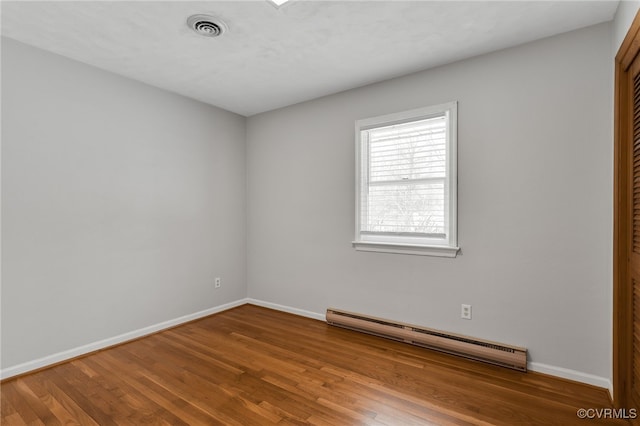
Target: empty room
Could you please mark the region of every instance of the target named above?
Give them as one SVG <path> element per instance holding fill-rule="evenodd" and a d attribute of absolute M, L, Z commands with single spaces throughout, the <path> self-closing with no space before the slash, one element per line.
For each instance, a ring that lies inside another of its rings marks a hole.
<path fill-rule="evenodd" d="M 640 402 L 640 1 L 387 1 L 241 0 L 237 1 L 1 1 L 1 174 L 0 423 L 4 425 L 272 425 L 513 425 L 636 424 Z"/>

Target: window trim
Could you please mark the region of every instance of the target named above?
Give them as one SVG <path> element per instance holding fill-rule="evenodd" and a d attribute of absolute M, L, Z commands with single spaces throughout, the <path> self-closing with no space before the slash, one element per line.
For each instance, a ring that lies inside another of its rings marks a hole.
<path fill-rule="evenodd" d="M 456 257 L 459 250 L 457 243 L 457 101 L 358 120 L 355 124 L 355 230 L 355 238 L 352 244 L 355 249 L 359 251 L 394 253 L 443 257 Z M 448 212 L 446 216 L 449 234 L 445 244 L 438 244 L 436 240 L 428 241 L 415 241 L 420 239 L 413 237 L 391 239 L 387 238 L 376 239 L 363 237 L 360 232 L 361 212 L 361 189 L 362 153 L 361 132 L 373 128 L 393 125 L 431 118 L 444 114 L 448 114 L 447 135 L 446 145 L 447 149 L 447 175 L 445 179 L 445 186 L 448 190 Z"/>

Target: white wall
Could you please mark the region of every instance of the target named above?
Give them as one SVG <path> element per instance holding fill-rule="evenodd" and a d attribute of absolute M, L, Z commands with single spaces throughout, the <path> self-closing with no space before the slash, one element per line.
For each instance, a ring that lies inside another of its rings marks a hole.
<path fill-rule="evenodd" d="M 250 117 L 247 126 L 248 213 L 248 296 L 317 313 L 335 307 L 528 347 L 535 368 L 607 387 L 610 376 L 611 321 L 612 157 L 612 99 L 611 26 L 607 23 L 423 72 Z M 354 231 L 354 120 L 455 100 L 459 101 L 459 241 L 463 253 L 456 259 L 360 252 L 351 247 Z M 473 321 L 460 320 L 460 303 L 473 304 Z"/>
<path fill-rule="evenodd" d="M 611 48 L 635 11 L 621 5 L 613 25 L 604 24 L 245 119 L 239 116 L 74 62 L 7 39 L 2 39 L 2 339 L 2 369 L 248 296 L 317 313 L 333 306 L 528 347 L 535 368 L 604 386 L 611 375 L 612 71 Z M 459 229 L 462 254 L 455 259 L 358 252 L 351 247 L 354 222 L 353 122 L 357 119 L 453 100 L 459 100 Z M 460 303 L 473 303 L 474 320 L 459 320 Z M 214 276 L 223 276 L 223 288 L 212 290 Z M 245 210 L 248 230 L 245 278 Z"/>
<path fill-rule="evenodd" d="M 640 0 L 624 0 L 619 3 L 613 22 L 613 35 L 614 57 L 619 48 L 632 22 L 640 7 Z"/>
<path fill-rule="evenodd" d="M 2 369 L 245 297 L 245 118 L 3 38 L 2 43 L 2 330 Z M 215 276 L 223 277 L 222 289 L 214 290 L 213 282 Z"/>

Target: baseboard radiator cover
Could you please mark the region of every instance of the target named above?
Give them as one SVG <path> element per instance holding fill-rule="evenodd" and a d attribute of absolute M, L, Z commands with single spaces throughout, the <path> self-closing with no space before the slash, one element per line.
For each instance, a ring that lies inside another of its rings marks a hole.
<path fill-rule="evenodd" d="M 326 321 L 330 325 L 365 333 L 463 357 L 525 372 L 527 371 L 527 349 L 450 333 L 375 317 L 329 308 L 326 313 Z"/>

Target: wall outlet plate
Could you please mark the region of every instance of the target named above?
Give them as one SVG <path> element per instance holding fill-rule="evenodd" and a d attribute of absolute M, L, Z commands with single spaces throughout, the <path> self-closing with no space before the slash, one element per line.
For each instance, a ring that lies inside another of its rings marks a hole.
<path fill-rule="evenodd" d="M 468 304 L 462 304 L 461 307 L 461 318 L 464 319 L 471 320 L 472 318 L 472 306 Z"/>
<path fill-rule="evenodd" d="M 221 286 L 221 279 L 220 277 L 216 277 L 215 280 L 215 288 L 220 288 Z"/>

